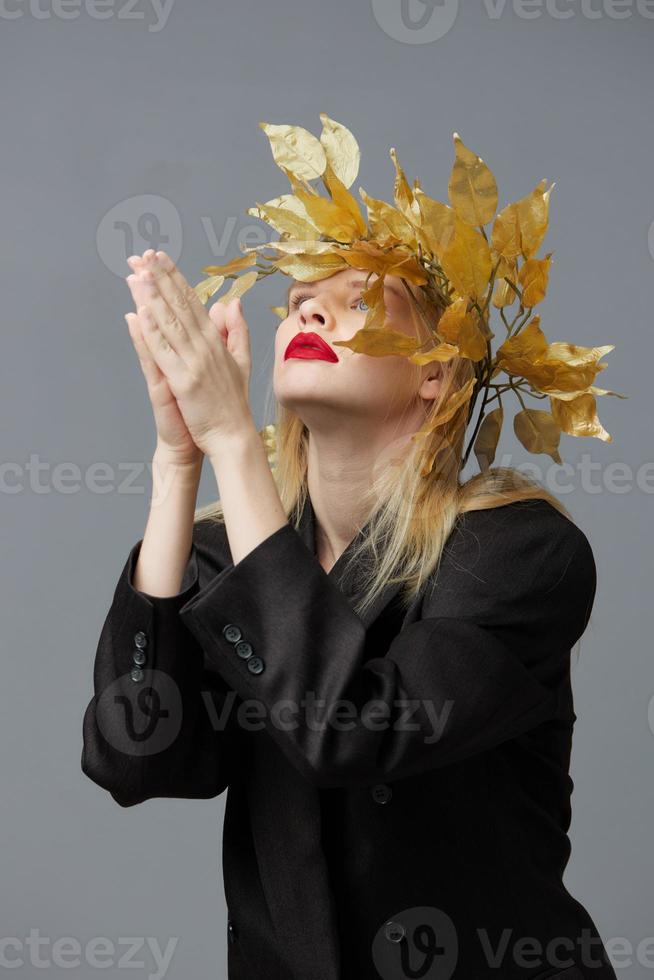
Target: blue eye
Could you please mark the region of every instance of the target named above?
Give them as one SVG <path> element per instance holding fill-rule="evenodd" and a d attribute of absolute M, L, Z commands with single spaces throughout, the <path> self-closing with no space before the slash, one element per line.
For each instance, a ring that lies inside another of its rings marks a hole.
<path fill-rule="evenodd" d="M 297 309 L 305 299 L 311 298 L 311 294 L 296 294 L 291 300 L 289 304 L 289 309 Z M 366 303 L 361 296 L 357 302 L 357 308 L 361 303 L 366 308 L 359 312 L 366 312 L 370 309 L 367 303 Z"/>

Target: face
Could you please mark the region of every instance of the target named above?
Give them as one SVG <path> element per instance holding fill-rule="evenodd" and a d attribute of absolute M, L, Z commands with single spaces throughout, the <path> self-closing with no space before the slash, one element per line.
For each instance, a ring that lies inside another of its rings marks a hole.
<path fill-rule="evenodd" d="M 365 323 L 367 308 L 362 298 L 367 273 L 349 267 L 315 283 L 294 282 L 289 293 L 289 316 L 279 324 L 276 335 L 273 383 L 276 399 L 298 415 L 309 428 L 339 424 L 368 423 L 372 426 L 401 424 L 403 429 L 414 420 L 413 429 L 421 424 L 428 400 L 436 396 L 438 388 L 438 367 L 433 364 L 420 367 L 399 356 L 376 357 L 333 346 L 333 341 L 350 339 Z M 386 326 L 392 330 L 417 336 L 405 287 L 399 277 L 388 275 L 385 279 Z M 284 356 L 291 339 L 315 334 L 326 343 L 331 353 L 331 359 L 304 356 L 306 351 L 297 351 L 298 356 Z M 374 273 L 368 282 L 371 286 L 377 277 Z"/>

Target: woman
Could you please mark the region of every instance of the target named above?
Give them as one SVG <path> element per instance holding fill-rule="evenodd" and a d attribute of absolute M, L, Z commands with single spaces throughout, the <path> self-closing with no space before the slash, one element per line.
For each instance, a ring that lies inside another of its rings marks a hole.
<path fill-rule="evenodd" d="M 127 278 L 138 312 L 125 317 L 147 382 L 158 431 L 153 470 L 153 501 L 144 535 L 128 553 L 100 639 L 94 669 L 95 694 L 84 715 L 82 770 L 125 808 L 155 797 L 211 798 L 227 790 L 223 853 L 230 980 L 365 980 L 377 977 L 615 979 L 592 918 L 561 882 L 570 851 L 570 748 L 574 719 L 569 653 L 589 622 L 597 573 L 588 539 L 547 491 L 510 470 L 493 469 L 461 485 L 455 476 L 426 482 L 417 476 L 415 432 L 445 395 L 465 383 L 469 361 L 417 366 L 399 357 L 364 357 L 335 342 L 349 338 L 366 318 L 355 268 L 290 288 L 288 313 L 275 334 L 274 391 L 279 407 L 277 468 L 273 475 L 249 407 L 250 342 L 239 300 L 206 309 L 166 253 L 150 250 L 129 260 L 135 273 Z M 411 307 L 419 292 L 390 274 L 383 285 L 389 326 L 412 336 L 416 322 Z M 221 504 L 194 511 L 204 454 L 215 472 Z M 448 443 L 455 460 L 461 460 L 461 432 Z"/>

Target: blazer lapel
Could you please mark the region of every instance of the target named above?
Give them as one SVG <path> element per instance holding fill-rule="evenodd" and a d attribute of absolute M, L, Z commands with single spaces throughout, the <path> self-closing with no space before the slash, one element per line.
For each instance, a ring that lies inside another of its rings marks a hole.
<path fill-rule="evenodd" d="M 346 573 L 346 566 L 355 548 L 365 538 L 370 522 L 366 522 L 348 545 L 327 574 L 334 581 L 353 605 L 361 586 L 357 573 L 357 565 Z M 388 584 L 382 589 L 368 609 L 358 615 L 367 629 L 380 615 L 385 608 L 397 595 L 402 584 L 397 582 Z M 306 547 L 317 559 L 315 535 L 315 515 L 308 492 L 299 521 L 298 532 Z"/>

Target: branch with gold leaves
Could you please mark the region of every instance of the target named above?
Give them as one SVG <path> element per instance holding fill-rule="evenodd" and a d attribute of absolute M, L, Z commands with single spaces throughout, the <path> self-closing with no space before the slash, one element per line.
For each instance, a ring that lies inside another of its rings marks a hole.
<path fill-rule="evenodd" d="M 279 234 L 279 239 L 243 250 L 247 253 L 222 265 L 203 268 L 209 277 L 194 287 L 205 303 L 230 277 L 235 282 L 219 300 L 225 302 L 251 288 L 256 281 L 278 271 L 299 281 L 313 282 L 350 266 L 368 272 L 363 298 L 369 307 L 364 324 L 351 338 L 333 343 L 370 356 L 402 356 L 417 364 L 467 357 L 474 364 L 474 376 L 413 438 L 427 437 L 464 410 L 469 424 L 480 396 L 479 414 L 461 463 L 464 467 L 472 448 L 482 471 L 494 461 L 504 418 L 502 395 L 513 390 L 521 407 L 513 419 L 514 433 L 530 453 L 546 453 L 561 464 L 558 448 L 561 433 L 612 440 L 597 418 L 596 395 L 626 396 L 594 386 L 596 375 L 608 366 L 600 360 L 614 345 L 586 348 L 563 342 L 548 343 L 532 310 L 546 298 L 552 252 L 537 257 L 548 227 L 551 187 L 542 179 L 529 194 L 497 211 L 499 195 L 495 177 L 484 161 L 454 133 L 455 158 L 448 183 L 448 205 L 424 194 L 417 177 L 410 186 L 393 147 L 389 151 L 395 170 L 392 204 L 370 197 L 361 186 L 357 189 L 366 209 L 366 218 L 349 189 L 359 173 L 360 153 L 357 141 L 348 128 L 320 112 L 322 130 L 319 138 L 300 126 L 259 123 L 268 138 L 275 162 L 288 178 L 292 191 L 248 209 L 247 213 L 264 221 Z M 443 311 L 427 343 L 387 327 L 383 285 L 387 274 L 419 287 L 415 294 Z M 495 309 L 507 335 L 493 355 L 490 313 Z M 550 412 L 527 407 L 523 396 L 528 394 L 538 400 L 549 399 Z M 436 454 L 428 454 L 422 473 L 428 476 Z M 501 371 L 507 375 L 508 383 L 492 383 Z M 287 316 L 286 308 L 273 307 L 278 316 Z M 312 185 L 321 179 L 325 196 Z M 486 413 L 487 406 L 497 398 L 498 406 Z"/>

